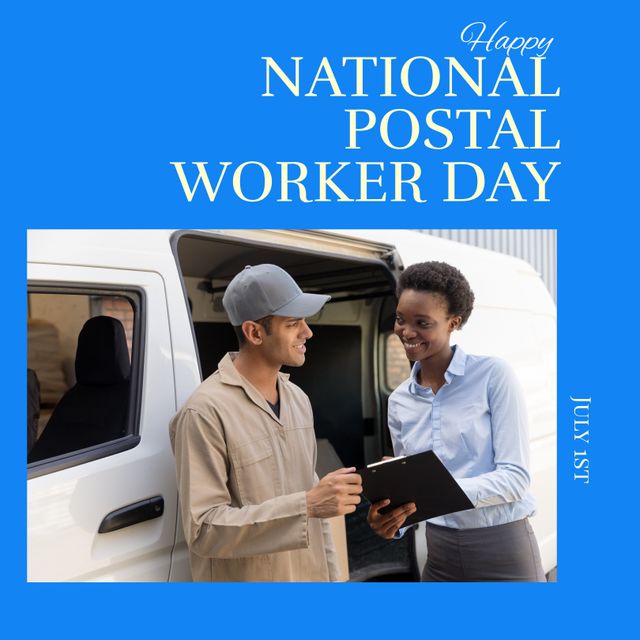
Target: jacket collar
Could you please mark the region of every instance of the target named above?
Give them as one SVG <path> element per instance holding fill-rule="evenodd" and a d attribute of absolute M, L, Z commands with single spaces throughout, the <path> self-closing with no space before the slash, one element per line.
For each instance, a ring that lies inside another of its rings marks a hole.
<path fill-rule="evenodd" d="M 221 382 L 228 385 L 241 387 L 252 402 L 280 424 L 282 424 L 281 417 L 284 415 L 283 408 L 284 383 L 289 380 L 289 374 L 278 371 L 278 389 L 280 405 L 280 418 L 274 414 L 266 400 L 258 390 L 245 378 L 240 374 L 233 363 L 239 352 L 228 352 L 218 364 L 218 368 Z"/>

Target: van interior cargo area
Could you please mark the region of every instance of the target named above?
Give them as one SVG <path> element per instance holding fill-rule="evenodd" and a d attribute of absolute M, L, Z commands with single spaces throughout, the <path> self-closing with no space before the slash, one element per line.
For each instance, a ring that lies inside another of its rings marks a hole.
<path fill-rule="evenodd" d="M 212 374 L 226 351 L 237 351 L 237 339 L 222 306 L 222 296 L 229 281 L 248 264 L 273 263 L 288 271 L 304 291 L 331 295 L 332 299 L 318 315 L 308 320 L 314 334 L 308 345 L 307 358 L 304 367 L 287 369 L 292 381 L 301 387 L 309 397 L 314 410 L 316 437 L 329 443 L 341 465 L 359 468 L 391 453 L 386 435 L 386 400 L 391 390 L 383 388 L 381 370 L 384 351 L 379 337 L 392 331 L 393 323 L 395 282 L 389 266 L 379 257 L 357 257 L 323 252 L 307 248 L 261 243 L 208 234 L 186 233 L 178 237 L 175 247 L 186 295 L 185 303 L 190 306 L 203 379 Z M 364 499 L 354 514 L 346 516 L 349 563 L 351 580 L 380 579 L 384 576 L 404 576 L 406 580 L 416 579 L 414 563 L 413 536 L 408 535 L 398 541 L 386 541 L 373 534 L 366 520 L 369 505 Z M 324 464 L 323 447 L 319 447 L 318 476 L 332 470 Z"/>

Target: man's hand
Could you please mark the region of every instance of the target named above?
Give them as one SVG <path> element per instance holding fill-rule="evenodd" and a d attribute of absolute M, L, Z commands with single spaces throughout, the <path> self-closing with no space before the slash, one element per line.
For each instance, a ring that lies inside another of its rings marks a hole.
<path fill-rule="evenodd" d="M 416 507 L 414 503 L 408 503 L 397 508 L 385 514 L 380 514 L 379 510 L 390 504 L 390 500 L 386 499 L 371 505 L 367 519 L 370 525 L 376 534 L 385 539 L 392 539 L 404 523 L 407 518 L 416 511 Z"/>
<path fill-rule="evenodd" d="M 355 467 L 342 468 L 325 475 L 306 495 L 308 516 L 316 518 L 328 518 L 349 513 L 353 513 L 356 509 L 356 505 L 360 503 L 362 490 L 362 480 L 360 475 L 354 473 Z"/>

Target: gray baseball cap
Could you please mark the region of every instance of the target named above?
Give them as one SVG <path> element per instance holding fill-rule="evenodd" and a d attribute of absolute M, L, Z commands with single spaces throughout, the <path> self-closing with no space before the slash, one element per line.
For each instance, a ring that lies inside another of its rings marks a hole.
<path fill-rule="evenodd" d="M 239 326 L 245 321 L 254 321 L 270 315 L 289 317 L 306 318 L 317 313 L 331 296 L 303 292 L 289 274 L 281 268 L 272 264 L 261 264 L 253 266 L 248 265 L 234 277 L 227 287 L 223 297 L 223 305 L 233 326 Z"/>

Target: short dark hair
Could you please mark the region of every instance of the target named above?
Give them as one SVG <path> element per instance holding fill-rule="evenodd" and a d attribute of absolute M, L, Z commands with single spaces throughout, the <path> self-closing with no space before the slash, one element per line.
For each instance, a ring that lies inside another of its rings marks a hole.
<path fill-rule="evenodd" d="M 273 316 L 268 316 L 254 321 L 260 324 L 265 328 L 267 335 L 271 335 L 272 325 L 272 320 Z M 242 326 L 233 326 L 234 331 L 238 340 L 239 347 L 241 348 L 245 343 L 246 339 L 242 330 Z"/>
<path fill-rule="evenodd" d="M 475 297 L 466 278 L 457 268 L 443 262 L 429 261 L 411 265 L 401 274 L 397 288 L 397 298 L 406 289 L 435 293 L 440 295 L 446 300 L 449 314 L 462 317 L 461 327 L 466 323 L 473 309 Z"/>

